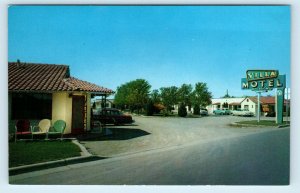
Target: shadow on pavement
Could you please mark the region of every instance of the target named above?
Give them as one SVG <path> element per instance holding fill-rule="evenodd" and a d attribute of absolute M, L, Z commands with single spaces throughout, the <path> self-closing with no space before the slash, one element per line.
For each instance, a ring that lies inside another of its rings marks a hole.
<path fill-rule="evenodd" d="M 119 140 L 126 140 L 134 138 L 140 137 L 151 134 L 141 129 L 121 128 L 106 128 L 107 131 L 104 133 L 110 133 L 107 135 L 99 134 L 95 133 L 91 133 L 87 135 L 78 136 L 77 139 L 81 141 L 100 141 Z"/>

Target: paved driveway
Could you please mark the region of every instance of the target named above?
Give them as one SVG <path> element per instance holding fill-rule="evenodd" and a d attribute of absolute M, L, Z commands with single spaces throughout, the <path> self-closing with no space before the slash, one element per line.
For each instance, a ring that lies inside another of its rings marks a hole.
<path fill-rule="evenodd" d="M 250 134 L 251 133 L 255 133 L 273 130 L 277 128 L 242 128 L 229 126 L 229 124 L 236 121 L 247 120 L 252 120 L 256 118 L 252 117 L 218 116 L 211 116 L 199 118 L 189 118 L 167 117 L 151 117 L 135 116 L 135 124 L 128 126 L 112 126 L 108 128 L 115 134 L 113 135 L 98 139 L 82 141 L 81 142 L 90 152 L 96 155 L 107 157 L 113 157 L 146 151 L 156 149 L 161 149 L 169 147 L 184 145 L 195 142 L 204 142 L 218 139 Z"/>

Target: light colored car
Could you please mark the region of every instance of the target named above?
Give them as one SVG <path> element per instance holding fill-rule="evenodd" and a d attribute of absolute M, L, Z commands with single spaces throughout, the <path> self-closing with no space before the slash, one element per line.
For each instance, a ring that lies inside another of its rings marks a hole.
<path fill-rule="evenodd" d="M 200 111 L 200 115 L 203 116 L 207 116 L 208 114 L 208 113 L 207 109 L 201 108 Z"/>
<path fill-rule="evenodd" d="M 254 116 L 254 113 L 246 109 L 236 109 L 238 110 L 233 110 L 232 113 L 233 116 Z"/>
<path fill-rule="evenodd" d="M 227 115 L 231 114 L 231 111 L 225 108 L 221 109 L 217 109 L 212 112 L 216 115 Z"/>

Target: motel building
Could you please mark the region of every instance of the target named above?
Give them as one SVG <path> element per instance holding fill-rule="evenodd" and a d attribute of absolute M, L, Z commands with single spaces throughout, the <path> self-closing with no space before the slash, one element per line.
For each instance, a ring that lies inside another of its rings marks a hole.
<path fill-rule="evenodd" d="M 219 109 L 226 108 L 230 110 L 242 109 L 249 110 L 249 111 L 254 113 L 255 117 L 257 113 L 258 103 L 258 101 L 256 96 L 248 96 L 250 97 L 230 98 L 220 98 L 212 99 L 212 104 L 206 107 L 208 111 L 209 114 L 213 114 L 213 110 Z M 261 96 L 260 99 L 260 111 L 262 116 L 266 116 L 271 113 L 273 113 L 277 110 L 275 109 L 276 101 L 274 96 Z M 287 105 L 289 101 L 285 99 L 284 104 L 284 113 L 286 113 L 286 105 Z"/>
<path fill-rule="evenodd" d="M 226 108 L 230 110 L 236 110 L 241 108 L 241 102 L 246 98 L 242 97 L 239 97 L 241 98 L 218 98 L 212 99 L 212 104 L 206 107 L 208 111 L 209 114 L 213 114 L 213 112 L 214 110 Z"/>
<path fill-rule="evenodd" d="M 18 60 L 17 62 L 8 62 L 8 70 L 9 122 L 9 129 L 10 133 L 14 132 L 15 125 L 18 120 L 29 120 L 31 125 L 34 126 L 38 124 L 41 119 L 49 119 L 53 123 L 58 120 L 63 120 L 67 124 L 63 134 L 77 134 L 86 132 L 91 130 L 91 112 L 92 108 L 91 99 L 96 96 L 107 97 L 114 93 L 113 90 L 99 86 L 89 82 L 81 80 L 70 75 L 70 69 L 68 65 L 41 64 L 33 63 L 22 63 Z"/>

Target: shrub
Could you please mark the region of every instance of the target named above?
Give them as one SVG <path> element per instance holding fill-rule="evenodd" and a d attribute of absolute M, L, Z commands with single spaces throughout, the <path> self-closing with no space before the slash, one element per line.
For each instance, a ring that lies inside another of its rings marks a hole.
<path fill-rule="evenodd" d="M 194 108 L 193 114 L 196 115 L 200 115 L 200 109 L 199 105 L 195 105 Z"/>
<path fill-rule="evenodd" d="M 163 111 L 162 109 L 162 114 L 165 118 L 166 117 L 170 115 L 168 111 L 165 109 Z"/>
<path fill-rule="evenodd" d="M 164 105 L 160 104 L 161 103 L 157 103 L 155 104 L 154 105 L 154 111 L 155 113 L 159 113 L 165 109 Z"/>
<path fill-rule="evenodd" d="M 186 108 L 184 104 L 180 104 L 178 111 L 178 116 L 182 117 L 186 117 L 187 116 L 187 112 Z"/>

